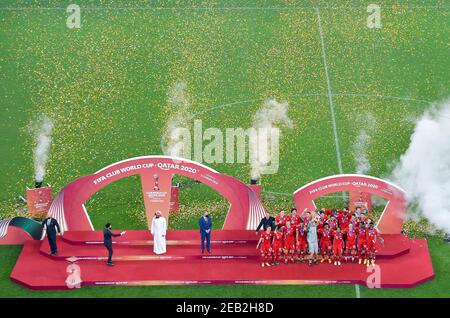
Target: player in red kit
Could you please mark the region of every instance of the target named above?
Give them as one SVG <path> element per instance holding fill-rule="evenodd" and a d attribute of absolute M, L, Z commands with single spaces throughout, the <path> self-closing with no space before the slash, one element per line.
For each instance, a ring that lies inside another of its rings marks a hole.
<path fill-rule="evenodd" d="M 330 217 L 330 219 L 332 215 L 333 217 L 334 215 L 335 219 L 338 219 L 340 215 L 341 213 L 342 215 L 342 211 L 341 211 L 336 208 L 334 208 L 331 213 Z"/>
<path fill-rule="evenodd" d="M 322 209 L 319 214 L 318 229 L 319 230 L 323 229 L 325 224 L 326 222 L 327 224 L 327 218 L 324 211 Z"/>
<path fill-rule="evenodd" d="M 345 258 L 347 262 L 350 257 L 353 263 L 355 260 L 356 253 L 357 249 L 356 247 L 357 231 L 354 227 L 353 223 L 350 223 L 348 228 L 345 232 L 346 239 L 345 252 Z"/>
<path fill-rule="evenodd" d="M 333 231 L 337 229 L 338 224 L 337 223 L 336 217 L 333 215 L 332 214 L 329 218 L 328 223 L 327 221 L 330 230 L 334 230 Z"/>
<path fill-rule="evenodd" d="M 294 262 L 295 245 L 296 235 L 296 228 L 293 224 L 292 226 L 290 221 L 287 221 L 285 228 L 284 243 L 285 264 L 286 263 L 288 262 L 288 258 L 293 264 Z"/>
<path fill-rule="evenodd" d="M 357 231 L 359 227 L 359 223 L 357 218 L 356 218 L 354 214 L 353 213 L 350 219 L 349 225 L 351 224 L 353 225 L 353 229 L 356 231 Z"/>
<path fill-rule="evenodd" d="M 348 229 L 349 223 L 350 223 L 351 213 L 345 208 L 344 207 L 343 213 L 339 215 L 338 219 L 339 223 L 339 227 L 340 227 L 342 232 L 343 232 Z"/>
<path fill-rule="evenodd" d="M 292 223 L 290 224 L 297 227 L 300 223 L 301 219 L 299 213 L 298 215 L 297 210 L 296 208 L 292 208 L 291 211 L 291 215 L 289 217 L 289 221 Z"/>
<path fill-rule="evenodd" d="M 278 265 L 280 261 L 281 257 L 283 253 L 283 236 L 284 234 L 282 228 L 278 226 L 278 227 L 275 228 L 275 232 L 274 232 L 272 245 L 273 261 L 274 265 Z"/>
<path fill-rule="evenodd" d="M 261 258 L 261 265 L 262 267 L 266 266 L 270 266 L 270 261 L 272 249 L 271 246 L 272 235 L 271 231 L 271 227 L 267 227 L 266 231 L 262 233 L 259 241 L 256 247 L 258 249 L 260 246 Z"/>
<path fill-rule="evenodd" d="M 340 261 L 343 253 L 343 235 L 340 228 L 338 227 L 334 233 L 333 242 L 333 255 L 334 265 L 341 265 Z"/>
<path fill-rule="evenodd" d="M 309 224 L 309 223 L 312 219 L 311 212 L 310 212 L 305 209 L 301 217 L 303 221 L 305 224 Z"/>
<path fill-rule="evenodd" d="M 367 224 L 371 223 L 371 220 L 368 218 L 367 218 L 365 214 L 360 214 L 359 221 L 360 225 L 361 223 L 362 222 L 367 225 Z"/>
<path fill-rule="evenodd" d="M 359 227 L 357 241 L 357 246 L 358 264 L 362 264 L 361 263 L 364 257 L 364 264 L 367 264 L 367 258 L 366 247 L 367 249 L 366 240 L 366 230 L 367 230 L 365 222 L 361 222 Z"/>
<path fill-rule="evenodd" d="M 375 263 L 376 253 L 377 252 L 376 248 L 376 244 L 378 237 L 379 239 L 379 234 L 378 230 L 374 228 L 374 224 L 370 223 L 368 228 L 366 232 L 366 240 L 367 250 L 366 248 L 367 254 L 368 254 L 366 258 L 368 259 L 367 264 L 367 266 L 376 264 Z"/>
<path fill-rule="evenodd" d="M 302 220 L 297 228 L 297 244 L 296 244 L 298 259 L 299 262 L 305 262 L 305 257 L 307 254 L 307 234 L 308 230 L 306 225 L 305 225 Z"/>
<path fill-rule="evenodd" d="M 329 229 L 329 225 L 330 224 L 326 223 L 323 228 L 320 232 L 321 236 L 320 243 L 320 247 L 322 255 L 321 263 L 327 260 L 330 264 L 331 262 L 330 255 L 332 251 L 331 249 L 332 247 L 332 241 L 331 237 L 333 232 Z"/>
<path fill-rule="evenodd" d="M 284 209 L 281 209 L 280 213 L 275 217 L 275 224 L 278 226 L 284 227 L 285 226 L 288 219 L 285 213 Z"/>

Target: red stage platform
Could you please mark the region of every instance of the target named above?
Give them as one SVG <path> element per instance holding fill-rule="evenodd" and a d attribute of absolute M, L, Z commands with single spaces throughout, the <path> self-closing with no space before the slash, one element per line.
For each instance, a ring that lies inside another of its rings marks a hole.
<path fill-rule="evenodd" d="M 66 277 L 67 258 L 77 258 L 77 263 L 81 268 L 82 286 L 125 285 L 129 286 L 146 285 L 232 284 L 357 284 L 366 285 L 367 278 L 371 275 L 366 266 L 354 264 L 344 264 L 339 267 L 324 263 L 310 267 L 305 264 L 290 264 L 261 268 L 258 258 L 258 252 L 255 247 L 258 238 L 253 231 L 229 230 L 215 230 L 212 235 L 212 254 L 200 255 L 199 231 L 167 231 L 168 248 L 167 255 L 157 256 L 152 253 L 152 238 L 148 231 L 127 231 L 127 235 L 116 239 L 114 254 L 115 267 L 109 267 L 105 264 L 106 250 L 102 245 L 102 235 L 101 231 L 73 232 L 66 232 L 64 237 L 58 239 L 59 247 L 59 257 L 49 257 L 47 241 L 27 241 L 11 274 L 11 280 L 31 289 L 68 289 L 65 283 Z M 422 239 L 409 239 L 401 235 L 384 235 L 385 246 L 379 246 L 380 287 L 413 287 L 432 279 L 434 274 L 426 240 Z"/>

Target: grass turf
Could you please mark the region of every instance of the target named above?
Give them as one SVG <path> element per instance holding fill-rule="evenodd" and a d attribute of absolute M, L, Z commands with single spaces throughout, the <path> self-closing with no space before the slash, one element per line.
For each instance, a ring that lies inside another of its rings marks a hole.
<path fill-rule="evenodd" d="M 300 186 L 317 178 L 339 172 L 332 126 L 323 52 L 326 57 L 344 173 L 356 172 L 353 145 L 367 117 L 374 117 L 376 129 L 370 132 L 371 142 L 367 153 L 371 164 L 369 174 L 382 177 L 389 174 L 392 164 L 406 150 L 413 126 L 413 120 L 434 102 L 447 98 L 449 85 L 446 30 L 448 10 L 443 1 L 379 1 L 382 8 L 382 29 L 367 29 L 367 3 L 363 1 L 343 1 L 335 5 L 320 1 L 287 2 L 265 1 L 223 1 L 213 5 L 206 1 L 191 1 L 181 4 L 176 1 L 138 2 L 114 1 L 77 1 L 82 9 L 82 28 L 70 30 L 66 27 L 66 3 L 59 1 L 30 2 L 5 0 L 0 5 L 0 98 L 2 110 L 0 132 L 2 138 L 0 168 L 0 217 L 18 214 L 13 197 L 24 194 L 24 187 L 33 183 L 32 151 L 34 143 L 29 124 L 44 113 L 56 122 L 46 179 L 57 190 L 81 175 L 91 173 L 111 163 L 135 156 L 161 153 L 161 137 L 167 120 L 173 115 L 167 104 L 167 91 L 176 83 L 185 82 L 191 103 L 189 111 L 202 120 L 204 128 L 250 127 L 253 115 L 264 99 L 273 97 L 290 102 L 289 114 L 295 128 L 284 130 L 280 145 L 280 167 L 278 173 L 261 177 L 265 194 L 264 203 L 269 210 L 292 205 L 291 193 Z M 95 228 L 112 221 L 115 228 L 144 229 L 146 224 L 138 178 L 130 177 L 105 188 L 90 199 L 87 206 Z M 279 287 L 229 286 L 215 287 L 130 288 L 134 294 L 156 295 L 158 290 L 167 290 L 167 295 L 193 293 L 200 295 L 243 295 L 249 296 L 302 295 L 319 295 L 354 296 L 354 288 L 350 286 Z M 228 205 L 211 189 L 182 179 L 181 212 L 169 222 L 171 228 L 195 228 L 199 211 L 210 209 L 217 227 L 221 227 Z M 437 263 L 436 280 L 419 288 L 406 291 L 407 295 L 437 295 L 449 273 Z M 221 172 L 233 175 L 245 181 L 249 179 L 249 164 L 205 163 Z M 124 292 L 113 288 L 98 288 L 75 292 L 88 296 L 120 296 Z M 434 261 L 447 247 L 435 241 L 430 241 Z M 2 280 L 9 288 L 1 292 L 20 295 L 22 289 L 9 283 L 2 271 Z M 11 265 L 17 254 L 17 247 L 1 247 L 0 252 L 11 256 Z M 362 296 L 381 295 L 386 291 L 361 290 Z M 321 19 L 325 51 L 321 47 L 318 13 Z M 434 284 L 440 285 L 436 290 L 425 288 Z"/>

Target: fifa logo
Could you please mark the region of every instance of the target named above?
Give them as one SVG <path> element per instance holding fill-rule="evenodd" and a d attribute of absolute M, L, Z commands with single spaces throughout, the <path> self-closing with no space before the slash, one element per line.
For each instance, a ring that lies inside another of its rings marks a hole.
<path fill-rule="evenodd" d="M 153 190 L 155 191 L 159 191 L 160 187 L 159 189 L 158 179 L 159 181 L 159 176 L 158 174 L 154 174 L 153 177 L 154 181 L 154 185 Z"/>

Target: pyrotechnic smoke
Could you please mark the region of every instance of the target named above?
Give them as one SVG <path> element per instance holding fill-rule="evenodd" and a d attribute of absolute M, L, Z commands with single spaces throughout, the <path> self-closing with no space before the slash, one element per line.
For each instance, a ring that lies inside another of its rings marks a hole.
<path fill-rule="evenodd" d="M 162 151 L 167 155 L 181 157 L 185 157 L 185 147 L 183 142 L 180 142 L 180 129 L 184 128 L 188 128 L 186 121 L 189 116 L 189 110 L 190 102 L 186 90 L 188 85 L 184 82 L 178 82 L 170 90 L 168 94 L 168 98 L 167 102 L 168 106 L 168 110 L 171 115 L 166 125 L 162 140 Z"/>
<path fill-rule="evenodd" d="M 35 144 L 36 144 L 34 151 L 34 159 L 35 177 L 35 181 L 42 182 L 45 176 L 46 172 L 46 165 L 49 155 L 50 149 L 52 142 L 52 133 L 54 125 L 52 120 L 46 116 L 41 116 L 35 124 L 33 133 L 34 133 Z"/>
<path fill-rule="evenodd" d="M 365 174 L 369 171 L 371 167 L 370 162 L 368 158 L 368 150 L 370 146 L 371 142 L 371 135 L 376 131 L 377 125 L 375 117 L 370 113 L 358 116 L 359 117 L 356 121 L 358 125 L 362 125 L 362 128 L 361 128 L 353 146 L 353 154 L 354 160 L 356 164 L 356 173 L 361 174 Z"/>
<path fill-rule="evenodd" d="M 430 110 L 426 111 L 422 117 L 417 120 L 414 131 L 411 137 L 410 145 L 406 151 L 401 157 L 392 174 L 393 181 L 403 187 L 407 194 L 408 203 L 416 209 L 407 215 L 413 218 L 422 216 L 429 220 L 436 228 L 444 230 L 450 234 L 450 100 L 442 104 L 433 106 Z"/>
<path fill-rule="evenodd" d="M 273 149 L 271 149 L 273 135 L 270 133 L 272 128 L 278 128 L 284 126 L 290 128 L 294 126 L 288 115 L 288 102 L 279 102 L 274 99 L 268 99 L 263 102 L 262 106 L 255 114 L 253 120 L 253 127 L 258 134 L 257 138 L 250 138 L 250 148 L 252 152 L 250 157 L 251 171 L 251 179 L 259 179 L 260 175 L 264 173 L 265 168 L 272 159 Z M 267 136 L 263 135 L 263 131 L 267 132 Z"/>

